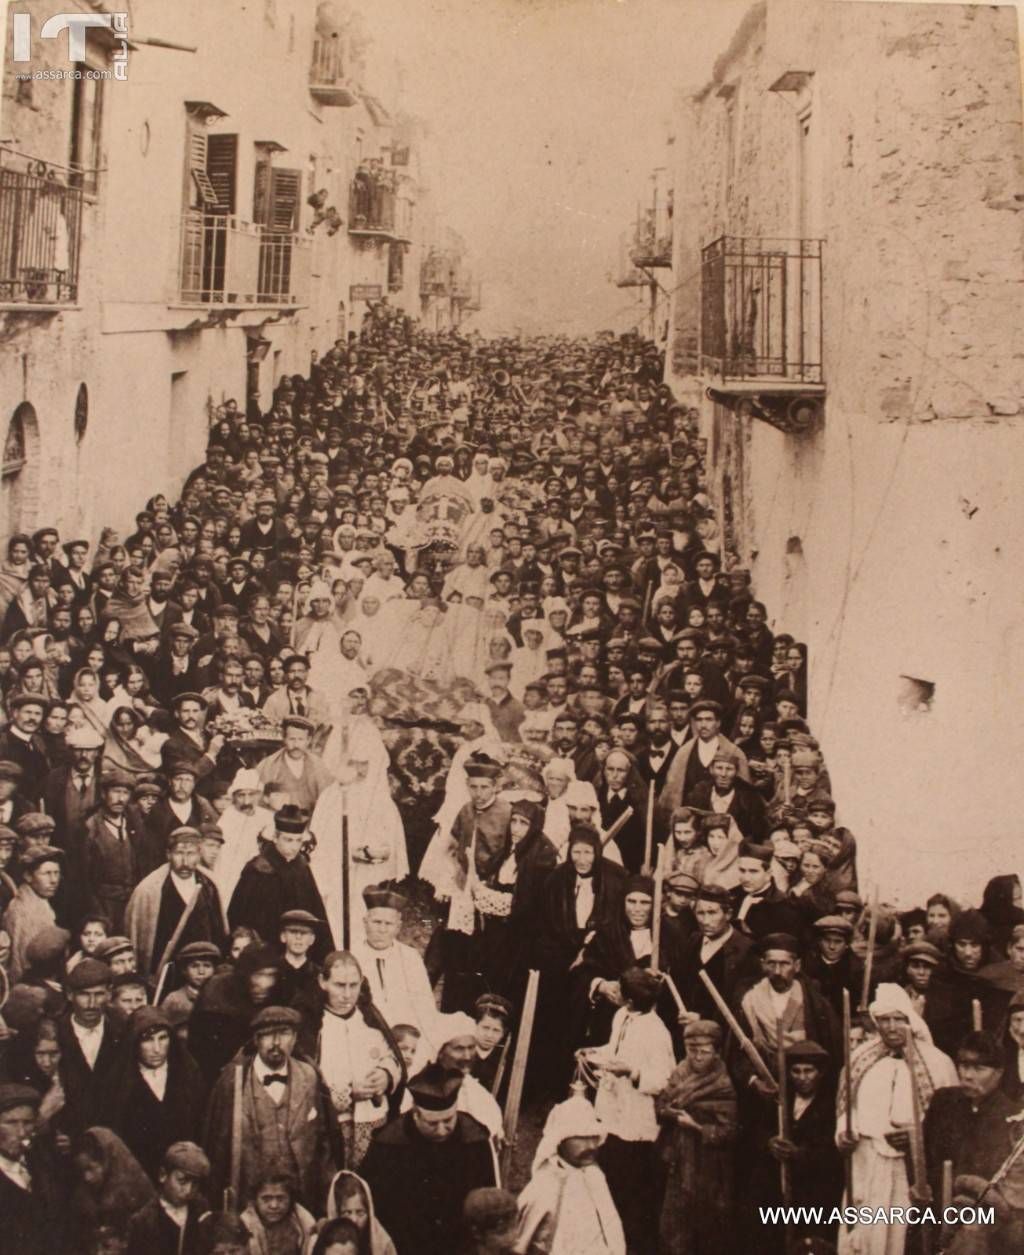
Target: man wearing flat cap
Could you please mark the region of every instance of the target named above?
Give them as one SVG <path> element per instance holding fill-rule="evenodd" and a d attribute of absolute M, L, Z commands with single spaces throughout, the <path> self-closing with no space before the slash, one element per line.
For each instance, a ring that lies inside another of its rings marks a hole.
<path fill-rule="evenodd" d="M 47 700 L 37 695 L 22 692 L 7 699 L 5 704 L 10 722 L 0 734 L 0 760 L 17 764 L 23 770 L 18 788 L 19 796 L 36 808 L 42 796 L 44 785 L 51 766 L 45 744 L 39 732 L 48 708 Z"/>
<path fill-rule="evenodd" d="M 321 794 L 335 781 L 318 754 L 311 752 L 310 745 L 316 726 L 311 720 L 299 715 L 288 714 L 282 720 L 282 747 L 259 762 L 256 769 L 260 783 L 286 795 L 288 802 L 312 813 Z"/>
<path fill-rule="evenodd" d="M 194 763 L 177 758 L 167 765 L 165 772 L 168 781 L 166 796 L 161 796 L 147 816 L 145 830 L 138 847 L 140 875 L 144 876 L 164 863 L 167 839 L 172 831 L 183 826 L 201 829 L 204 824 L 216 822 L 216 814 L 211 804 L 196 792 L 198 768 Z"/>
<path fill-rule="evenodd" d="M 4 914 L 0 925 L 10 938 L 9 974 L 12 982 L 17 982 L 27 969 L 27 949 L 34 937 L 43 929 L 52 927 L 58 922 L 52 904 L 59 889 L 63 873 L 64 855 L 58 848 L 46 845 L 40 845 L 23 853 L 19 859 L 22 880 Z"/>
<path fill-rule="evenodd" d="M 803 961 L 803 973 L 815 981 L 837 1015 L 842 1017 L 843 989 L 849 990 L 852 1006 L 856 1004 L 861 995 L 863 980 L 863 960 L 852 952 L 851 946 L 854 930 L 849 921 L 838 915 L 825 915 L 815 920 L 812 926 L 813 940 Z"/>
<path fill-rule="evenodd" d="M 378 1218 L 391 1236 L 400 1255 L 451 1255 L 453 1233 L 459 1233 L 464 1201 L 471 1190 L 496 1186 L 494 1166 L 487 1130 L 472 1117 L 458 1110 L 458 1096 L 463 1080 L 461 1074 L 432 1063 L 409 1081 L 413 1109 L 375 1132 L 362 1167 L 363 1176 L 372 1193 Z"/>
<path fill-rule="evenodd" d="M 18 1083 L 2 1082 L 0 1086 L 0 1238 L 1 1255 L 53 1255 L 67 1248 L 68 1235 L 66 1229 L 67 1210 L 61 1174 L 45 1139 L 37 1138 L 41 1094 L 33 1087 Z"/>
<path fill-rule="evenodd" d="M 325 1086 L 314 1065 L 294 1057 L 302 1016 L 292 1008 L 268 1005 L 255 1013 L 251 1022 L 251 1043 L 223 1068 L 213 1089 L 206 1117 L 203 1144 L 211 1162 L 211 1197 L 220 1198 L 231 1181 L 232 1154 L 240 1161 L 239 1201 L 251 1200 L 254 1184 L 271 1164 L 279 1165 L 296 1180 L 300 1199 L 307 1208 L 319 1213 L 331 1175 L 338 1162 L 338 1145 Z M 233 1107 L 239 1085 L 237 1070 L 241 1069 L 241 1121 L 239 1146 L 231 1146 L 238 1120 Z"/>
<path fill-rule="evenodd" d="M 804 1222 L 775 1230 L 759 1223 L 759 1207 L 782 1206 L 780 1163 L 790 1164 L 791 1200 L 793 1207 L 823 1208 L 825 1219 L 841 1201 L 843 1185 L 842 1160 L 835 1144 L 835 1093 L 836 1067 L 825 1049 L 815 1041 L 803 1040 L 785 1047 L 787 1079 L 788 1137 L 779 1136 L 776 1110 L 765 1108 L 764 1121 L 757 1129 L 743 1201 L 751 1234 L 756 1234 L 757 1249 L 780 1255 L 796 1240 L 816 1239 L 835 1243 L 835 1226 Z"/>
<path fill-rule="evenodd" d="M 93 1124 L 102 1122 L 111 1076 L 120 1056 L 122 1028 L 110 1009 L 112 975 L 108 966 L 95 958 L 85 958 L 74 966 L 64 981 L 70 1006 L 57 1021 L 57 1037 L 61 1050 L 61 1072 L 66 1098 L 64 1126 L 72 1138 Z"/>
<path fill-rule="evenodd" d="M 673 810 L 680 805 L 690 805 L 697 785 L 711 778 L 711 765 L 718 751 L 725 750 L 735 755 L 737 776 L 749 784 L 750 774 L 747 759 L 742 750 L 721 733 L 722 710 L 717 702 L 700 700 L 691 707 L 690 718 L 695 734 L 694 738 L 680 747 L 671 762 L 665 782 L 658 796 L 657 811 L 662 828 L 667 828 Z"/>
<path fill-rule="evenodd" d="M 687 804 L 706 812 L 729 815 L 733 822 L 735 831 L 741 838 L 753 841 L 762 841 L 767 835 L 767 822 L 765 801 L 755 787 L 739 775 L 739 759 L 736 753 L 721 746 L 713 757 L 709 768 L 710 778 L 699 782 L 693 789 Z"/>
<path fill-rule="evenodd" d="M 219 755 L 224 747 L 225 737 L 218 732 L 207 740 L 202 729 L 202 719 L 208 704 L 200 693 L 185 691 L 177 694 L 173 700 L 172 705 L 175 727 L 161 748 L 162 765 L 165 773 L 170 775 L 170 769 L 176 762 L 194 766 L 201 793 L 205 783 L 217 769 Z"/>
<path fill-rule="evenodd" d="M 129 774 L 116 769 L 102 775 L 99 786 L 100 806 L 89 818 L 83 821 L 74 843 L 81 848 L 85 896 L 89 909 L 106 915 L 115 933 L 122 933 L 126 906 L 139 877 L 137 850 L 139 835 L 127 810 L 134 782 Z"/>
<path fill-rule="evenodd" d="M 223 953 L 228 937 L 223 905 L 214 882 L 200 867 L 201 831 L 189 826 L 173 829 L 167 839 L 166 862 L 139 882 L 129 899 L 125 914 L 125 929 L 137 952 L 140 972 L 159 981 L 161 974 L 185 946 L 196 941 L 212 942 Z M 164 987 L 168 993 L 173 986 L 173 982 Z"/>
<path fill-rule="evenodd" d="M 130 1218 L 127 1231 L 128 1245 L 127 1255 L 197 1255 L 200 1222 L 207 1209 L 203 1194 L 210 1171 L 210 1162 L 204 1151 L 195 1142 L 185 1140 L 175 1142 L 164 1151 L 157 1176 L 158 1194 Z"/>

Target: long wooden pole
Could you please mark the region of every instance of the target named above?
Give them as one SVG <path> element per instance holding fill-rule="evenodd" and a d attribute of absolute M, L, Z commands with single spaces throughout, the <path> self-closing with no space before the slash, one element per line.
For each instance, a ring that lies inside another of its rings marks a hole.
<path fill-rule="evenodd" d="M 508 1094 L 504 1114 L 505 1143 L 501 1155 L 501 1179 L 507 1181 L 515 1143 L 536 1009 L 540 972 L 535 969 L 530 969 L 514 1056 Z"/>
<path fill-rule="evenodd" d="M 972 1022 L 972 1027 L 975 1032 L 981 1032 L 983 1027 L 982 1005 L 980 1000 L 976 998 L 971 1000 Z"/>
<path fill-rule="evenodd" d="M 708 991 L 728 1027 L 734 1034 L 739 1045 L 762 1081 L 777 1091 L 777 1084 L 760 1053 L 745 1033 L 705 970 L 701 969 L 697 974 Z"/>
<path fill-rule="evenodd" d="M 632 817 L 634 812 L 632 807 L 628 807 L 624 813 L 614 822 L 604 835 L 601 842 L 602 849 L 608 845 L 618 834 Z"/>
<path fill-rule="evenodd" d="M 237 1063 L 234 1069 L 233 1100 L 232 1113 L 229 1198 L 224 1199 L 225 1210 L 235 1210 L 240 1199 L 243 1101 L 243 1064 Z"/>
<path fill-rule="evenodd" d="M 645 847 L 643 870 L 645 874 L 650 874 L 652 868 L 654 803 L 655 799 L 655 782 L 652 778 L 649 787 L 648 801 L 646 818 Z"/>
<path fill-rule="evenodd" d="M 341 945 L 347 952 L 350 948 L 351 935 L 350 914 L 350 877 L 349 854 L 349 835 L 346 792 L 343 786 L 341 791 L 342 801 L 341 848 L 341 879 L 342 909 L 341 913 L 342 931 Z"/>
<path fill-rule="evenodd" d="M 905 1060 L 909 1074 L 912 1103 L 912 1122 L 910 1130 L 910 1155 L 914 1189 L 922 1205 L 929 1205 L 933 1199 L 928 1179 L 923 1134 L 923 1113 L 913 1063 L 916 1046 L 909 1028 L 905 1030 Z M 932 1255 L 933 1243 L 933 1227 L 925 1223 L 921 1226 L 920 1245 L 923 1255 Z"/>
<path fill-rule="evenodd" d="M 494 1097 L 497 1097 L 503 1081 L 507 1062 L 508 1053 L 511 1037 L 511 1032 L 508 1032 L 502 1045 L 501 1052 L 492 1087 L 491 1092 Z"/>
<path fill-rule="evenodd" d="M 851 1002 L 849 989 L 843 987 L 843 1038 L 844 1072 L 845 1132 L 848 1138 L 853 1137 L 852 1108 L 852 1087 L 851 1064 L 852 1043 L 851 1038 Z M 845 1198 L 848 1205 L 855 1204 L 854 1192 L 852 1155 L 848 1153 L 844 1156 L 844 1168 Z"/>
<path fill-rule="evenodd" d="M 660 943 L 661 938 L 664 865 L 664 855 L 668 842 L 666 841 L 659 849 L 655 869 L 653 902 L 651 930 L 652 934 L 652 948 L 650 966 L 653 971 L 659 971 Z"/>
<path fill-rule="evenodd" d="M 788 1103 L 788 1081 L 785 1051 L 785 1038 L 781 1016 L 776 1023 L 777 1043 L 778 1101 L 778 1136 L 788 1142 L 790 1136 L 790 1127 Z M 782 1158 L 779 1162 L 780 1182 L 783 1203 L 788 1206 L 792 1201 L 792 1181 L 791 1166 L 788 1160 Z"/>
<path fill-rule="evenodd" d="M 867 1011 L 869 1002 L 874 959 L 874 953 L 877 933 L 878 907 L 877 896 L 878 890 L 875 884 L 870 899 L 868 935 L 862 988 L 859 1011 L 863 1013 Z"/>

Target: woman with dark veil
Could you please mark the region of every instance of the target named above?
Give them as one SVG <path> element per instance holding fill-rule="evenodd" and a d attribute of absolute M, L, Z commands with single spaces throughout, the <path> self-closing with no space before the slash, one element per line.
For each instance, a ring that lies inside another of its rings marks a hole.
<path fill-rule="evenodd" d="M 1010 936 L 1015 926 L 1023 922 L 1021 881 L 1017 874 L 1011 873 L 992 877 L 985 886 L 980 911 L 988 922 L 993 946 L 997 952 L 996 958 L 1004 958 Z"/>
<path fill-rule="evenodd" d="M 72 1227 L 82 1250 L 89 1249 L 91 1239 L 99 1227 L 109 1225 L 122 1230 L 133 1215 L 155 1197 L 156 1191 L 152 1182 L 118 1135 L 106 1127 L 95 1127 L 85 1130 L 74 1149 L 73 1170 L 74 1183 L 71 1199 Z"/>
<path fill-rule="evenodd" d="M 489 991 L 504 994 L 518 1005 L 521 1001 L 529 969 L 535 962 L 544 886 L 557 864 L 557 854 L 554 846 L 543 833 L 543 807 L 524 798 L 513 803 L 505 849 L 493 880 L 485 888 L 496 912 L 485 916 L 481 958 L 482 972 Z"/>
<path fill-rule="evenodd" d="M 537 1052 L 537 1081 L 547 1092 L 561 1096 L 571 1076 L 572 1058 L 583 1023 L 572 1023 L 567 1011 L 574 966 L 578 965 L 587 936 L 612 923 L 621 910 L 626 875 L 622 867 L 601 856 L 601 839 L 592 827 L 575 824 L 569 831 L 566 860 L 549 875 L 543 890 L 542 914 L 538 935 L 538 962 L 541 974 L 538 1002 L 538 1022 L 550 1026 L 551 1044 L 547 1052 Z"/>
<path fill-rule="evenodd" d="M 144 1005 L 131 1014 L 121 1046 L 121 1055 L 109 1084 L 109 1106 L 106 1113 L 108 1125 L 118 1134 L 153 1182 L 157 1182 L 165 1151 L 176 1141 L 198 1141 L 207 1090 L 198 1067 L 181 1040 L 172 1030 L 171 1021 L 163 1009 Z"/>

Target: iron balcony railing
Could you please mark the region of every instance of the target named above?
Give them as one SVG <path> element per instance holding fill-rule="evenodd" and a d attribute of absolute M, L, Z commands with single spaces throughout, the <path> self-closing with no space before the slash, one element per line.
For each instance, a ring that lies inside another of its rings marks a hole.
<path fill-rule="evenodd" d="M 310 253 L 308 239 L 293 233 L 275 232 L 231 215 L 216 215 L 194 210 L 184 214 L 181 226 L 180 284 L 179 295 L 183 303 L 222 305 L 296 305 L 302 303 L 308 288 Z"/>
<path fill-rule="evenodd" d="M 79 265 L 83 209 L 83 189 L 71 183 L 72 175 L 36 160 L 25 160 L 19 169 L 9 153 L 0 155 L 4 163 L 0 168 L 0 303 L 21 304 L 75 304 L 78 299 Z"/>
<path fill-rule="evenodd" d="M 723 236 L 702 249 L 700 358 L 702 373 L 727 381 L 759 381 L 822 384 L 822 240 Z"/>
<path fill-rule="evenodd" d="M 309 89 L 312 96 L 320 103 L 328 106 L 347 107 L 355 105 L 358 101 L 357 89 L 345 74 L 344 46 L 340 36 L 319 38 L 314 39 L 312 63 L 310 69 Z"/>

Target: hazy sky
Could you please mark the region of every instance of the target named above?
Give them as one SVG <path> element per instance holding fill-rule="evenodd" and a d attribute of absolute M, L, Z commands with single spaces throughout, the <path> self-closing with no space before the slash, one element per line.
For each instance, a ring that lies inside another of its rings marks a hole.
<path fill-rule="evenodd" d="M 752 0 L 361 0 L 382 90 L 400 62 L 403 106 L 428 121 L 439 174 L 430 180 L 442 217 L 466 239 L 484 288 L 485 310 L 474 323 L 483 330 L 529 329 L 571 332 L 608 326 L 610 314 L 630 302 L 630 293 L 615 288 L 606 278 L 615 266 L 620 233 L 631 223 L 654 166 L 666 164 L 674 95 L 683 87 L 701 85 Z"/>

